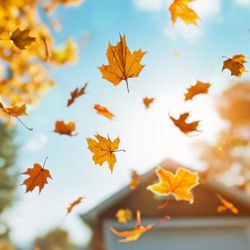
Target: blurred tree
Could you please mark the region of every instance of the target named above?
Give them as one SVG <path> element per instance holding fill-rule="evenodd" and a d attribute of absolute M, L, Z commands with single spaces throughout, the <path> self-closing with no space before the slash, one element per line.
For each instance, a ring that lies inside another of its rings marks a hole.
<path fill-rule="evenodd" d="M 224 91 L 219 97 L 217 103 L 217 109 L 220 115 L 226 122 L 226 126 L 223 130 L 219 131 L 215 141 L 211 143 L 202 142 L 201 153 L 201 160 L 205 162 L 207 167 L 206 174 L 215 176 L 225 183 L 225 184 L 237 186 L 250 194 L 250 82 L 242 82 L 234 84 Z"/>
<path fill-rule="evenodd" d="M 34 244 L 36 249 L 37 248 L 43 250 L 80 250 L 80 248 L 71 242 L 68 232 L 63 229 L 59 228 L 56 228 L 50 231 L 44 236 L 36 239 L 35 244 Z"/>
<path fill-rule="evenodd" d="M 59 21 L 54 19 L 53 12 L 58 5 L 68 5 L 80 3 L 80 0 L 1 0 L 0 3 L 0 89 L 0 101 L 7 105 L 20 105 L 24 104 L 33 105 L 39 102 L 46 90 L 54 85 L 54 80 L 48 75 L 48 70 L 51 65 L 61 65 L 75 61 L 78 48 L 72 40 L 68 40 L 63 48 L 57 49 L 54 44 L 53 33 L 56 29 L 55 24 L 59 25 Z M 24 49 L 19 49 L 10 39 L 14 31 L 18 28 L 22 30 L 26 29 L 30 31 L 30 36 L 36 39 L 32 43 Z M 9 122 L 9 116 L 0 111 L 0 116 Z"/>
<path fill-rule="evenodd" d="M 0 219 L 4 210 L 10 206 L 14 200 L 14 192 L 17 185 L 17 174 L 14 168 L 14 164 L 16 153 L 16 147 L 13 141 L 14 133 L 13 129 L 7 128 L 5 124 L 0 123 L 0 181 Z M 0 220 L 0 250 L 10 250 L 15 249 L 13 245 L 10 242 L 8 237 L 9 233 L 8 227 L 4 221 Z"/>

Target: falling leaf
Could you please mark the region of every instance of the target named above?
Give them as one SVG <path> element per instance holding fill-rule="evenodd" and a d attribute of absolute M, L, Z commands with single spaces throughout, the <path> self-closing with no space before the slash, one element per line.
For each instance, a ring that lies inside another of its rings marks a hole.
<path fill-rule="evenodd" d="M 159 204 L 157 208 L 160 210 L 167 208 L 169 204 L 169 200 L 167 199 L 164 200 L 164 201 Z"/>
<path fill-rule="evenodd" d="M 78 134 L 76 133 L 77 134 L 73 134 L 71 133 L 75 132 L 76 126 L 75 128 L 75 123 L 71 121 L 72 122 L 64 123 L 64 121 L 58 121 L 60 120 L 56 121 L 55 126 L 54 132 L 63 135 L 74 136 Z"/>
<path fill-rule="evenodd" d="M 194 10 L 189 7 L 187 5 L 195 0 L 174 0 L 170 6 L 169 9 L 171 15 L 171 19 L 173 23 L 174 24 L 178 18 L 182 19 L 187 25 L 191 24 L 198 25 L 197 22 L 200 18 L 196 13 Z"/>
<path fill-rule="evenodd" d="M 132 171 L 131 173 L 130 188 L 130 189 L 134 189 L 138 186 L 140 179 L 140 177 L 136 171 Z"/>
<path fill-rule="evenodd" d="M 83 201 L 83 197 L 80 197 L 78 198 L 71 203 L 67 208 L 67 214 L 71 213 L 74 207 L 78 205 Z"/>
<path fill-rule="evenodd" d="M 144 99 L 143 97 L 143 102 L 144 104 L 146 109 L 150 108 L 151 104 L 154 102 L 155 98 L 151 98 L 145 97 Z"/>
<path fill-rule="evenodd" d="M 22 31 L 18 28 L 11 34 L 10 40 L 15 44 L 15 46 L 22 50 L 26 48 L 28 46 L 37 39 L 34 38 L 34 37 L 29 36 L 30 29 L 26 29 Z"/>
<path fill-rule="evenodd" d="M 117 43 L 116 46 L 109 44 L 106 55 L 109 63 L 108 65 L 103 65 L 98 69 L 102 72 L 102 77 L 110 82 L 115 86 L 119 85 L 123 79 L 126 83 L 127 89 L 129 93 L 128 82 L 128 78 L 138 77 L 139 73 L 140 73 L 144 66 L 140 62 L 143 57 L 146 53 L 141 51 L 141 49 L 133 52 L 132 54 L 127 46 L 126 41 L 125 35 L 122 37 L 120 34 L 120 42 Z"/>
<path fill-rule="evenodd" d="M 186 93 L 184 94 L 185 98 L 185 101 L 190 100 L 192 100 L 193 97 L 200 94 L 207 94 L 209 89 L 211 85 L 210 83 L 206 83 L 199 81 L 197 81 L 196 84 L 188 88 Z"/>
<path fill-rule="evenodd" d="M 85 83 L 85 84 L 82 88 L 78 89 L 80 88 L 76 88 L 73 92 L 72 90 L 70 99 L 68 99 L 67 106 L 68 107 L 74 103 L 76 99 L 85 94 L 86 92 L 86 90 L 88 83 Z"/>
<path fill-rule="evenodd" d="M 9 107 L 4 106 L 0 101 L 0 110 L 1 110 L 10 116 L 11 116 L 15 118 L 26 128 L 31 131 L 32 130 L 34 129 L 28 127 L 19 117 L 20 116 L 26 116 L 28 115 L 26 111 L 26 105 L 17 106 Z"/>
<path fill-rule="evenodd" d="M 108 164 L 111 171 L 112 173 L 114 165 L 116 162 L 116 157 L 114 153 L 121 151 L 126 151 L 124 150 L 120 150 L 118 149 L 120 141 L 119 137 L 118 137 L 113 141 L 111 141 L 109 137 L 107 139 L 99 134 L 98 134 L 94 137 L 96 137 L 97 141 L 93 139 L 89 138 L 86 139 L 88 144 L 88 149 L 93 153 L 93 157 L 92 158 L 95 163 L 95 164 L 99 164 L 101 167 L 105 160 Z"/>
<path fill-rule="evenodd" d="M 190 190 L 199 184 L 199 176 L 197 172 L 192 172 L 186 169 L 182 168 L 178 168 L 175 174 L 161 167 L 158 167 L 155 172 L 159 179 L 159 183 L 154 184 L 147 187 L 147 189 L 156 194 L 163 196 L 173 195 L 178 201 L 181 200 L 189 201 L 191 204 L 193 201 L 193 195 Z"/>
<path fill-rule="evenodd" d="M 23 183 L 21 184 L 26 186 L 26 194 L 27 192 L 31 192 L 37 187 L 39 187 L 39 193 L 41 192 L 45 185 L 46 184 L 48 184 L 47 179 L 48 178 L 52 178 L 49 170 L 44 168 L 47 158 L 46 158 L 42 167 L 39 163 L 35 163 L 33 168 L 28 168 L 27 171 L 22 173 L 22 174 L 30 176 L 26 179 L 25 179 Z"/>
<path fill-rule="evenodd" d="M 114 115 L 105 107 L 98 104 L 94 105 L 94 108 L 98 114 L 99 114 L 110 119 L 112 119 Z"/>
<path fill-rule="evenodd" d="M 134 241 L 138 240 L 141 235 L 150 230 L 156 225 L 152 224 L 146 226 L 142 226 L 141 221 L 141 216 L 140 211 L 137 211 L 136 216 L 136 223 L 135 228 L 129 231 L 118 231 L 115 229 L 111 227 L 111 231 L 116 235 L 120 237 L 123 237 L 123 239 L 120 239 L 119 242 L 127 243 L 126 242 Z"/>
<path fill-rule="evenodd" d="M 116 214 L 116 219 L 117 217 L 118 222 L 126 224 L 128 222 L 132 219 L 132 211 L 129 209 L 119 209 Z"/>
<path fill-rule="evenodd" d="M 180 56 L 180 52 L 176 50 L 174 50 L 173 49 L 172 54 L 174 57 L 179 57 Z"/>
<path fill-rule="evenodd" d="M 189 118 L 189 114 L 188 112 L 180 115 L 178 119 L 173 118 L 170 114 L 169 116 L 172 121 L 173 121 L 174 125 L 180 129 L 184 134 L 188 134 L 195 131 L 200 132 L 197 129 L 198 126 L 200 121 L 195 121 L 188 123 L 185 121 Z"/>
<path fill-rule="evenodd" d="M 229 58 L 223 62 L 222 72 L 225 68 L 226 69 L 230 70 L 231 74 L 231 75 L 241 77 L 243 73 L 247 71 L 244 65 L 247 61 L 245 56 L 241 54 L 237 55 L 236 55 L 231 58 Z"/>
<path fill-rule="evenodd" d="M 232 212 L 234 214 L 239 214 L 239 211 L 237 207 L 231 202 L 227 200 L 220 195 L 217 194 L 217 196 L 221 203 L 222 204 L 218 206 L 217 211 L 219 213 L 220 213 L 224 212 L 228 210 Z"/>

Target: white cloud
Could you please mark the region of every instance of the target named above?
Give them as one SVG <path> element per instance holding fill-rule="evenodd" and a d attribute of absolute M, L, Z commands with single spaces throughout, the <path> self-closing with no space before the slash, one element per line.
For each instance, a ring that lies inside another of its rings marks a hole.
<path fill-rule="evenodd" d="M 245 6 L 250 6 L 250 0 L 236 0 L 234 1 L 240 5 Z"/>
<path fill-rule="evenodd" d="M 48 141 L 48 137 L 47 136 L 43 134 L 41 134 L 37 135 L 37 136 L 33 138 L 25 144 L 25 150 L 31 152 L 35 152 L 39 151 L 43 148 L 44 148 Z"/>
<path fill-rule="evenodd" d="M 166 1 L 164 0 L 134 0 L 135 6 L 140 9 L 142 10 L 149 11 L 159 11 L 163 9 L 164 7 L 165 4 L 166 6 Z"/>

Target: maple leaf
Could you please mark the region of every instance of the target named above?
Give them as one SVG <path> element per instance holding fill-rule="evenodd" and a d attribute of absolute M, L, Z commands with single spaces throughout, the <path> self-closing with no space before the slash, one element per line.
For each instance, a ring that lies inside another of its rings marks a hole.
<path fill-rule="evenodd" d="M 169 116 L 172 121 L 173 121 L 174 125 L 180 129 L 180 131 L 184 133 L 184 134 L 188 134 L 195 131 L 200 132 L 197 129 L 198 126 L 200 121 L 195 121 L 188 123 L 185 121 L 187 120 L 189 116 L 189 112 L 187 112 L 182 114 L 181 114 L 178 119 L 173 118 L 170 114 Z"/>
<path fill-rule="evenodd" d="M 150 230 L 155 226 L 155 224 L 151 224 L 146 226 L 142 226 L 141 221 L 141 216 L 140 211 L 137 211 L 136 214 L 136 223 L 135 228 L 129 231 L 118 231 L 115 229 L 111 227 L 111 231 L 116 235 L 120 237 L 122 237 L 125 239 L 120 239 L 119 242 L 123 242 L 124 243 L 132 241 L 136 241 L 141 235 Z"/>
<path fill-rule="evenodd" d="M 94 109 L 95 109 L 97 113 L 109 119 L 112 119 L 114 115 L 115 114 L 113 114 L 105 107 L 98 104 L 96 104 L 95 106 L 94 104 Z"/>
<path fill-rule="evenodd" d="M 228 210 L 234 214 L 239 214 L 239 210 L 238 209 L 233 203 L 227 200 L 220 195 L 217 194 L 217 196 L 221 203 L 222 204 L 218 206 L 217 211 L 219 213 L 220 213 L 224 212 Z"/>
<path fill-rule="evenodd" d="M 68 99 L 67 106 L 68 107 L 74 103 L 76 99 L 85 94 L 86 92 L 86 90 L 88 83 L 85 83 L 85 84 L 82 88 L 78 89 L 80 88 L 76 88 L 73 92 L 72 90 L 70 99 Z"/>
<path fill-rule="evenodd" d="M 67 208 L 67 214 L 71 213 L 74 207 L 78 205 L 83 201 L 83 197 L 80 197 L 78 198 L 71 203 Z"/>
<path fill-rule="evenodd" d="M 241 77 L 243 73 L 247 71 L 244 65 L 247 61 L 245 56 L 241 54 L 237 55 L 235 55 L 231 58 L 229 58 L 223 62 L 222 72 L 225 68 L 226 69 L 230 70 L 231 74 L 231 75 Z"/>
<path fill-rule="evenodd" d="M 30 29 L 26 29 L 22 31 L 18 28 L 11 34 L 10 39 L 15 45 L 17 47 L 22 50 L 26 48 L 28 46 L 33 42 L 37 40 L 33 37 L 29 36 Z"/>
<path fill-rule="evenodd" d="M 154 102 L 155 98 L 150 98 L 147 97 L 143 98 L 143 104 L 144 104 L 146 109 L 150 108 L 151 104 Z"/>
<path fill-rule="evenodd" d="M 141 51 L 141 49 L 133 52 L 132 54 L 127 46 L 126 41 L 125 35 L 122 37 L 120 34 L 120 41 L 114 46 L 109 43 L 106 55 L 109 63 L 108 65 L 103 65 L 98 69 L 102 72 L 102 77 L 110 82 L 115 86 L 119 85 L 123 79 L 126 83 L 127 89 L 129 93 L 128 82 L 128 78 L 138 77 L 139 73 L 140 73 L 144 66 L 140 62 L 143 57 L 146 53 Z"/>
<path fill-rule="evenodd" d="M 114 141 L 111 141 L 109 137 L 107 139 L 101 135 L 97 134 L 98 135 L 95 135 L 97 141 L 91 138 L 87 138 L 88 148 L 93 154 L 92 160 L 96 163 L 94 164 L 99 164 L 101 167 L 105 160 L 108 164 L 111 171 L 112 173 L 114 165 L 116 162 L 116 157 L 114 153 L 117 152 L 121 151 L 125 152 L 125 150 L 118 150 L 120 140 L 118 136 Z"/>
<path fill-rule="evenodd" d="M 190 190 L 199 184 L 199 176 L 197 172 L 192 172 L 186 169 L 182 168 L 178 168 L 175 174 L 175 175 L 171 172 L 161 167 L 158 167 L 155 172 L 159 179 L 159 183 L 153 184 L 148 186 L 147 189 L 156 194 L 163 196 L 173 195 L 178 201 L 181 200 L 189 201 L 191 204 L 193 201 L 193 195 Z"/>
<path fill-rule="evenodd" d="M 185 98 L 185 101 L 190 100 L 192 100 L 193 97 L 200 94 L 207 94 L 209 89 L 211 85 L 210 83 L 206 83 L 199 81 L 197 81 L 196 84 L 188 88 L 186 93 L 184 94 Z"/>
<path fill-rule="evenodd" d="M 192 24 L 197 25 L 197 22 L 200 18 L 196 13 L 194 10 L 189 7 L 187 5 L 195 0 L 174 0 L 170 6 L 169 9 L 171 15 L 171 19 L 174 24 L 178 18 L 182 19 L 187 25 Z"/>
<path fill-rule="evenodd" d="M 33 129 L 27 126 L 19 117 L 20 116 L 28 116 L 27 111 L 26 113 L 26 109 L 27 109 L 25 104 L 20 106 L 16 106 L 8 107 L 4 106 L 0 101 L 0 110 L 1 110 L 10 116 L 14 117 L 15 118 L 26 128 L 31 131 L 33 130 Z"/>
<path fill-rule="evenodd" d="M 33 168 L 28 168 L 27 171 L 23 172 L 22 174 L 30 176 L 26 179 L 25 179 L 23 183 L 21 184 L 26 186 L 26 194 L 27 192 L 31 192 L 37 187 L 39 187 L 39 193 L 41 192 L 45 185 L 46 184 L 48 184 L 47 179 L 50 178 L 52 179 L 52 177 L 49 170 L 44 168 L 47 158 L 46 158 L 42 167 L 40 164 L 36 163 L 34 164 Z"/>
<path fill-rule="evenodd" d="M 129 209 L 119 209 L 116 214 L 116 219 L 117 217 L 118 222 L 126 224 L 128 222 L 132 219 L 132 211 Z"/>
<path fill-rule="evenodd" d="M 64 121 L 58 121 L 60 120 L 56 121 L 55 126 L 54 132 L 62 135 L 75 136 L 78 134 L 76 133 L 77 134 L 73 134 L 71 133 L 75 132 L 75 123 L 71 121 L 72 122 L 64 123 Z"/>
<path fill-rule="evenodd" d="M 132 171 L 131 173 L 130 188 L 130 189 L 134 189 L 138 186 L 140 179 L 140 177 L 136 171 Z"/>

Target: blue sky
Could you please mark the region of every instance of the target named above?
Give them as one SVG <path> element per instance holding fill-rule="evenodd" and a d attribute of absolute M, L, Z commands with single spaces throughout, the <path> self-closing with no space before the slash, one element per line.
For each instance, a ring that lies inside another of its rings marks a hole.
<path fill-rule="evenodd" d="M 88 0 L 77 8 L 59 8 L 54 16 L 61 21 L 63 30 L 55 35 L 58 46 L 62 45 L 69 36 L 78 42 L 83 34 L 89 33 L 88 45 L 80 50 L 78 63 L 60 68 L 52 68 L 51 73 L 56 80 L 57 86 L 47 93 L 41 103 L 30 111 L 31 115 L 25 121 L 34 128 L 34 132 L 29 132 L 19 127 L 18 141 L 21 145 L 16 166 L 21 173 L 36 162 L 42 163 L 48 155 L 47 167 L 51 172 L 53 178 L 40 195 L 36 192 L 24 194 L 24 187 L 18 187 L 16 204 L 6 215 L 11 227 L 13 240 L 24 247 L 31 242 L 35 236 L 42 234 L 54 226 L 61 226 L 67 228 L 78 243 L 86 242 L 90 234 L 82 224 L 77 215 L 86 211 L 129 182 L 130 170 L 135 169 L 142 173 L 156 165 L 166 158 L 172 158 L 190 167 L 201 168 L 202 164 L 198 162 L 198 151 L 190 145 L 202 139 L 212 140 L 216 131 L 223 126 L 214 109 L 214 101 L 219 93 L 237 78 L 231 77 L 228 71 L 221 73 L 222 57 L 242 53 L 249 57 L 250 39 L 249 24 L 250 0 L 197 0 L 190 5 L 195 9 L 202 20 L 199 27 L 187 26 L 180 21 L 174 26 L 170 23 L 170 17 L 167 9 L 171 1 L 157 0 Z M 148 51 L 142 61 L 146 65 L 139 77 L 129 80 L 130 90 L 129 95 L 123 82 L 117 88 L 102 78 L 97 67 L 106 62 L 106 51 L 108 43 L 117 44 L 120 33 L 126 35 L 128 47 L 133 51 L 140 48 L 144 51 Z M 86 137 L 92 137 L 96 132 L 105 135 L 109 134 L 111 138 L 119 136 L 121 140 L 120 148 L 126 149 L 126 153 L 119 153 L 112 176 L 106 164 L 100 167 L 93 164 L 91 153 L 87 150 Z M 175 116 L 190 110 L 192 118 L 202 120 L 200 128 L 203 132 L 198 136 L 189 138 L 180 133 L 171 123 L 168 117 L 168 112 Z M 186 88 L 198 80 L 213 83 L 209 96 L 200 95 L 191 102 L 184 103 L 183 96 Z M 52 132 L 57 119 L 76 122 L 79 135 L 75 137 L 61 136 Z M 89 82 L 87 94 L 79 99 L 70 108 L 66 108 L 66 101 L 74 87 L 82 86 L 88 80 Z M 98 115 L 93 110 L 93 104 L 100 104 L 109 108 L 115 115 L 113 122 Z M 65 210 L 69 203 L 80 196 L 86 196 L 86 201 L 64 220 Z M 146 111 L 142 103 L 142 98 L 146 96 L 157 98 L 151 109 Z M 179 58 L 172 55 L 174 49 L 180 53 Z M 19 184 L 24 180 L 20 176 Z"/>

